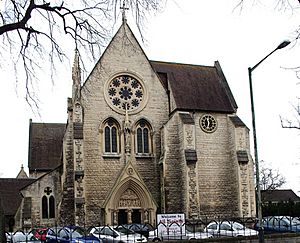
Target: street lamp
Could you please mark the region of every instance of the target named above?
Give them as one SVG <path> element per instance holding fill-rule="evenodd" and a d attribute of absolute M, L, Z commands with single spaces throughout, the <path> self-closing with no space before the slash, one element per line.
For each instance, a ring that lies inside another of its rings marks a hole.
<path fill-rule="evenodd" d="M 262 224 L 262 212 L 261 197 L 261 193 L 259 183 L 260 182 L 259 175 L 259 165 L 257 147 L 256 127 L 255 122 L 254 100 L 253 98 L 252 79 L 252 72 L 266 59 L 276 51 L 285 47 L 290 44 L 290 41 L 283 41 L 280 45 L 266 56 L 254 66 L 252 68 L 250 67 L 248 68 L 249 80 L 250 93 L 251 103 L 252 123 L 253 131 L 254 151 L 255 162 L 256 176 L 256 186 L 257 190 L 256 191 L 257 193 L 256 198 L 257 210 L 258 224 L 259 238 L 259 242 L 262 243 L 264 242 L 264 238 Z"/>

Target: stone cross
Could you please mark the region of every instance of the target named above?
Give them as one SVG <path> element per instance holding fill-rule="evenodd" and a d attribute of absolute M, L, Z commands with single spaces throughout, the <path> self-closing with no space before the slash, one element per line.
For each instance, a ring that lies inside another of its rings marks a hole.
<path fill-rule="evenodd" d="M 129 8 L 125 6 L 125 0 L 123 2 L 123 6 L 119 8 L 122 9 L 122 21 L 125 22 L 126 20 L 126 16 L 125 11 L 128 10 L 129 10 Z"/>

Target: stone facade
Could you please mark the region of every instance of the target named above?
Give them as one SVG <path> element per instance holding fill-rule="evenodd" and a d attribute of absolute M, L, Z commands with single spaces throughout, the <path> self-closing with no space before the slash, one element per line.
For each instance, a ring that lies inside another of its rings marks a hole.
<path fill-rule="evenodd" d="M 62 197 L 61 185 L 60 180 L 60 170 L 56 169 L 42 176 L 37 180 L 33 182 L 25 188 L 20 191 L 23 198 L 22 202 L 16 215 L 15 228 L 16 230 L 20 228 L 31 228 L 40 226 L 47 227 L 51 227 L 56 224 L 59 213 L 57 209 Z M 54 210 L 50 214 L 50 198 L 53 198 Z M 43 198 L 47 205 L 44 205 L 44 210 L 43 207 Z M 53 212 L 53 215 L 49 215 Z"/>
<path fill-rule="evenodd" d="M 78 53 L 76 51 L 72 73 L 73 84 L 72 97 L 68 99 L 68 119 L 62 144 L 62 165 L 39 178 L 31 185 L 22 190 L 24 198 L 19 215 L 24 215 L 26 204 L 31 203 L 31 223 L 49 225 L 54 222 L 60 224 L 91 225 L 115 224 L 138 222 L 155 224 L 157 213 L 184 213 L 188 219 L 198 219 L 202 217 L 253 217 L 255 213 L 253 163 L 249 151 L 249 130 L 236 115 L 236 105 L 225 78 L 218 63 L 213 67 L 168 63 L 149 61 L 125 20 L 82 86 Z M 51 193 L 55 196 L 55 219 L 42 220 L 39 210 L 43 193 L 48 187 L 53 188 Z M 20 216 L 20 224 L 26 220 L 24 216 Z M 196 95 L 190 96 L 194 91 Z"/>

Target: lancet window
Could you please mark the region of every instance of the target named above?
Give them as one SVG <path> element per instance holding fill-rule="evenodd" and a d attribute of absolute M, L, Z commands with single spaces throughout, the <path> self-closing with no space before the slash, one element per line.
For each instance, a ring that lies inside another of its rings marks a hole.
<path fill-rule="evenodd" d="M 46 187 L 44 190 L 44 194 L 42 197 L 42 218 L 44 219 L 55 218 L 55 199 L 53 195 L 52 190 L 50 187 Z"/>
<path fill-rule="evenodd" d="M 104 152 L 107 153 L 118 153 L 119 151 L 119 128 L 118 124 L 114 119 L 110 118 L 105 122 L 104 129 Z"/>
<path fill-rule="evenodd" d="M 152 142 L 151 133 L 151 129 L 150 125 L 147 121 L 143 120 L 139 121 L 136 127 L 136 152 L 139 154 L 147 154 L 151 153 L 151 146 Z"/>

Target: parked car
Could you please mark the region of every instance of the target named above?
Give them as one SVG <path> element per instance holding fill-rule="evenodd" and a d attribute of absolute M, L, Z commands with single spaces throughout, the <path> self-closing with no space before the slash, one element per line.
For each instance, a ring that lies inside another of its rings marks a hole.
<path fill-rule="evenodd" d="M 58 243 L 56 242 L 63 243 L 102 243 L 102 241 L 101 240 L 94 236 L 86 235 L 83 229 L 82 228 L 73 226 L 75 227 L 56 227 L 48 229 L 46 237 L 46 242 L 49 243 Z"/>
<path fill-rule="evenodd" d="M 118 228 L 124 228 L 129 229 L 133 231 L 138 234 L 140 234 L 146 237 L 147 239 L 149 235 L 149 231 L 154 230 L 152 226 L 148 224 L 141 224 L 137 223 L 133 223 L 131 224 L 124 224 L 117 227 Z"/>
<path fill-rule="evenodd" d="M 11 242 L 11 240 L 13 233 L 11 232 L 5 232 L 6 242 L 9 243 Z"/>
<path fill-rule="evenodd" d="M 217 222 L 215 221 L 208 224 L 204 231 L 209 233 L 213 235 L 215 237 L 227 236 L 228 237 L 234 237 L 245 236 L 258 235 L 258 231 L 248 228 L 237 222 L 231 221 L 221 221 Z"/>
<path fill-rule="evenodd" d="M 101 239 L 103 243 L 108 243 L 112 242 L 117 243 L 138 243 L 147 242 L 147 241 L 146 237 L 140 234 L 138 234 L 131 230 L 120 226 L 116 227 L 104 226 L 100 226 L 102 227 L 94 227 L 90 230 L 90 234 Z"/>
<path fill-rule="evenodd" d="M 157 242 L 159 241 L 178 240 L 190 240 L 205 239 L 214 237 L 209 233 L 201 232 L 191 232 L 187 230 L 184 231 L 186 232 L 178 233 L 160 234 L 157 230 L 157 229 L 154 230 L 149 232 L 148 242 L 149 241 Z"/>
<path fill-rule="evenodd" d="M 288 216 L 271 216 L 267 217 L 264 217 L 262 221 L 262 223 L 263 229 L 266 234 L 272 233 L 276 233 L 295 232 L 300 232 L 300 222 L 299 218 L 295 218 Z M 256 222 L 255 226 L 256 230 L 258 228 L 258 224 Z"/>
<path fill-rule="evenodd" d="M 16 232 L 12 234 L 11 233 L 10 241 L 7 242 L 18 243 L 40 243 L 42 242 L 38 239 L 31 233 Z"/>
<path fill-rule="evenodd" d="M 45 242 L 46 241 L 47 229 L 48 228 L 39 228 L 35 230 L 34 229 L 34 234 L 36 238 L 40 240 Z"/>

